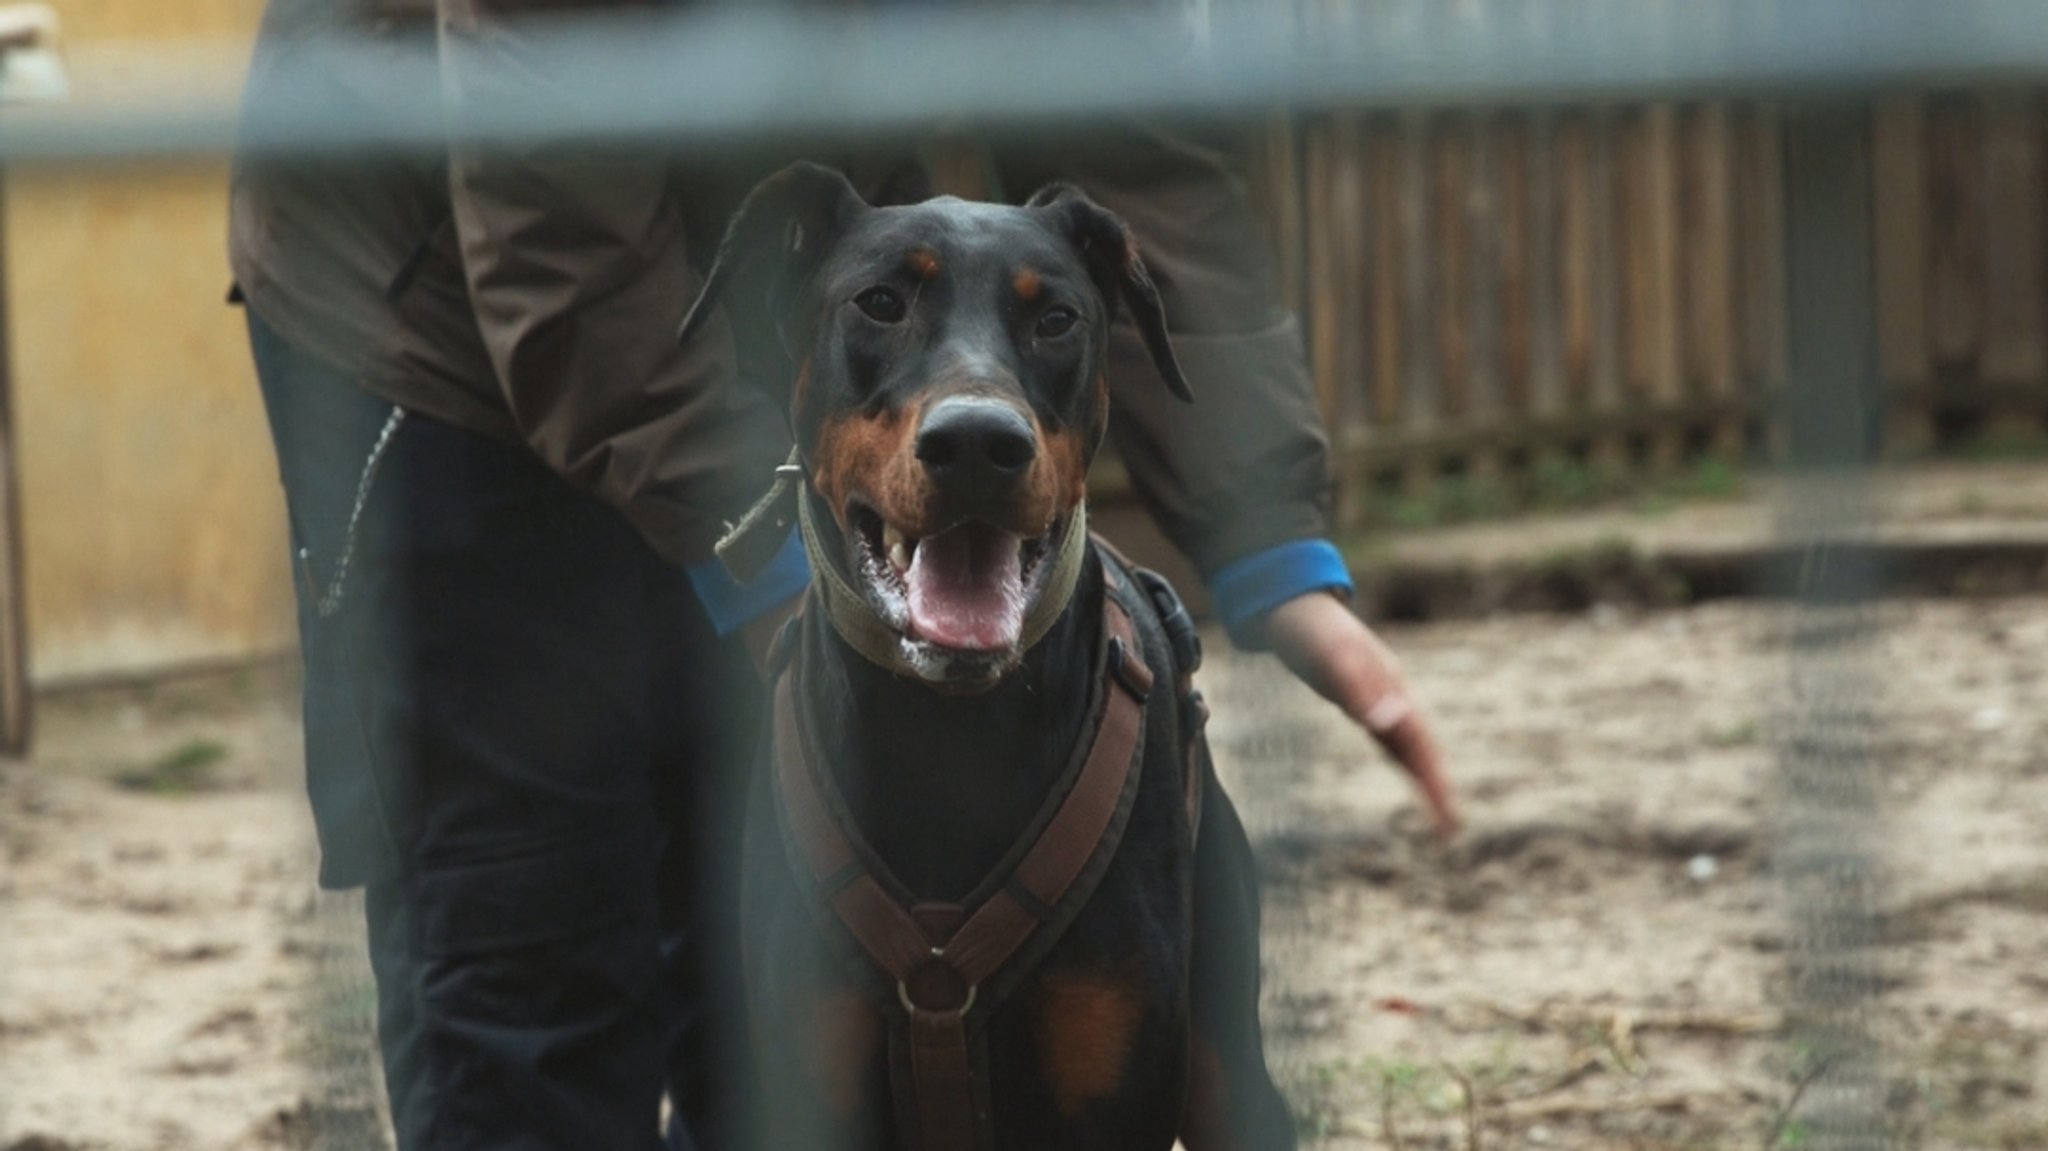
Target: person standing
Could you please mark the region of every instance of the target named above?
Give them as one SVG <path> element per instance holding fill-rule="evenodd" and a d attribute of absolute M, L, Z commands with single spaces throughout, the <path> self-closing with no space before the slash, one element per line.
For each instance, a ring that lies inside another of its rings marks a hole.
<path fill-rule="evenodd" d="M 710 1146 L 731 1100 L 717 1011 L 738 998 L 720 987 L 730 930 L 716 870 L 737 853 L 731 789 L 749 748 L 759 689 L 736 633 L 803 589 L 808 572 L 794 540 L 753 586 L 736 586 L 712 560 L 712 541 L 747 505 L 788 449 L 779 415 L 733 380 L 729 339 L 676 347 L 674 325 L 698 280 L 671 158 L 549 141 L 490 150 L 454 143 L 440 153 L 237 159 L 231 185 L 231 258 L 286 491 L 303 658 L 307 777 L 326 888 L 363 887 L 387 1090 L 401 1148 L 657 1148 L 661 1096 L 674 1100 L 670 1147 Z M 244 99 L 251 120 L 290 100 L 371 115 L 383 76 L 350 74 L 318 51 L 326 36 L 372 36 L 379 51 L 435 59 L 453 100 L 489 100 L 529 39 L 526 3 L 271 0 Z"/>

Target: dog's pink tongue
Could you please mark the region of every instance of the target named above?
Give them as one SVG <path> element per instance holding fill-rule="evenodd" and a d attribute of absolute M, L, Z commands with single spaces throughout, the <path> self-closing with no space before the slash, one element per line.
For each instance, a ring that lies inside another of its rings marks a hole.
<path fill-rule="evenodd" d="M 1025 603 L 1019 537 L 984 524 L 967 524 L 919 541 L 906 574 L 910 630 L 916 639 L 945 648 L 970 651 L 996 651 L 1012 647 L 1020 641 Z"/>

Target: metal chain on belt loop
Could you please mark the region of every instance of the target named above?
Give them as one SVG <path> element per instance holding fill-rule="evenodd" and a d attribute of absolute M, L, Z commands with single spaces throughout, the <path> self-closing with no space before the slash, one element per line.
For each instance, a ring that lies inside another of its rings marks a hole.
<path fill-rule="evenodd" d="M 368 455 L 360 478 L 341 549 L 337 558 L 333 574 L 325 592 L 317 592 L 316 605 L 317 616 L 323 619 L 333 616 L 342 605 L 348 575 L 356 548 L 359 524 L 387 448 L 406 416 L 405 409 L 394 405 Z M 310 577 L 310 553 L 302 546 L 299 554 L 301 563 L 306 565 Z"/>

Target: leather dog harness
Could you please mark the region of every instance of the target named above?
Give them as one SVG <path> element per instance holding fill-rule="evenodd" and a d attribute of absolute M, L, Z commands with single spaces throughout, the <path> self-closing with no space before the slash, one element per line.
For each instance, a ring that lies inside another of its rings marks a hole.
<path fill-rule="evenodd" d="M 1112 586 L 1105 598 L 1105 637 L 1095 683 L 1101 696 L 1090 745 L 1056 809 L 1022 837 L 1017 847 L 977 891 L 993 891 L 976 906 L 899 900 L 876 872 L 881 865 L 862 841 L 826 773 L 820 771 L 798 708 L 800 668 L 784 671 L 775 690 L 773 767 L 778 815 L 820 918 L 841 926 L 894 989 L 890 1078 L 898 1122 L 921 1151 L 989 1151 L 995 1145 L 981 1027 L 1024 972 L 1045 954 L 1098 884 L 1125 831 L 1145 758 L 1145 703 L 1154 683 L 1131 619 Z"/>

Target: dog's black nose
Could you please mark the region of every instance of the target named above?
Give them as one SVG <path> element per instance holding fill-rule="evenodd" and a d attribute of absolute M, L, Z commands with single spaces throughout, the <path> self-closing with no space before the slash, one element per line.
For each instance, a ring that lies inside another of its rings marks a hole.
<path fill-rule="evenodd" d="M 917 436 L 914 455 L 934 477 L 997 481 L 1014 479 L 1027 470 L 1037 455 L 1037 441 L 1031 425 L 1017 409 L 996 400 L 965 397 L 943 400 L 925 415 Z"/>

